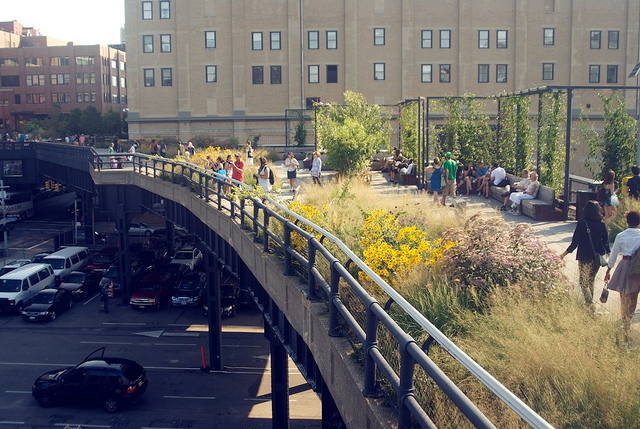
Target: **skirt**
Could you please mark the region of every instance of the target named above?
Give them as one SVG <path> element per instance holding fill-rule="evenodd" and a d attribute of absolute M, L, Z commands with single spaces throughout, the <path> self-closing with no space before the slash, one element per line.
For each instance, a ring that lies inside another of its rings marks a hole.
<path fill-rule="evenodd" d="M 629 270 L 630 260 L 628 259 L 622 259 L 617 266 L 608 284 L 608 289 L 616 291 L 622 294 L 629 294 L 640 291 L 640 278 L 632 278 L 627 274 Z"/>

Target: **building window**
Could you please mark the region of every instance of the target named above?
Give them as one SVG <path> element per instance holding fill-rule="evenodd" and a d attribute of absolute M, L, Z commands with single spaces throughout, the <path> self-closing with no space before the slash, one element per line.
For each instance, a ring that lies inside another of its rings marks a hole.
<path fill-rule="evenodd" d="M 252 83 L 255 84 L 263 84 L 263 67 L 261 66 L 252 66 Z"/>
<path fill-rule="evenodd" d="M 262 32 L 252 32 L 252 50 L 262 50 L 263 48 L 263 43 L 262 36 L 263 36 Z"/>
<path fill-rule="evenodd" d="M 608 49 L 618 49 L 619 43 L 619 31 L 609 31 L 608 34 Z"/>
<path fill-rule="evenodd" d="M 145 69 L 143 70 L 144 76 L 144 86 L 147 87 L 154 87 L 155 85 L 155 76 L 154 69 Z"/>
<path fill-rule="evenodd" d="M 117 60 L 113 60 L 112 58 L 111 63 L 111 68 L 113 69 L 117 69 Z"/>
<path fill-rule="evenodd" d="M 120 61 L 120 70 L 125 71 L 126 71 L 126 63 L 124 61 Z"/>
<path fill-rule="evenodd" d="M 216 83 L 217 81 L 217 66 L 215 65 L 208 65 L 205 67 L 206 79 L 206 83 Z"/>
<path fill-rule="evenodd" d="M 449 83 L 451 80 L 451 65 L 449 64 L 441 64 L 440 67 L 440 82 L 443 83 Z"/>
<path fill-rule="evenodd" d="M 590 49 L 600 49 L 601 45 L 601 31 L 590 31 Z"/>
<path fill-rule="evenodd" d="M 26 86 L 44 86 L 45 84 L 45 76 L 43 75 L 26 75 Z M 52 79 L 53 81 L 53 76 L 59 76 L 57 75 L 52 75 Z M 62 76 L 64 75 L 59 75 Z"/>
<path fill-rule="evenodd" d="M 16 87 L 20 86 L 20 77 L 17 75 L 6 75 L 4 76 L 0 76 L 0 87 Z"/>
<path fill-rule="evenodd" d="M 481 83 L 488 83 L 489 81 L 489 64 L 479 64 L 478 67 L 478 82 Z"/>
<path fill-rule="evenodd" d="M 338 81 L 338 66 L 336 65 L 327 65 L 326 68 L 326 79 L 327 83 L 337 83 Z"/>
<path fill-rule="evenodd" d="M 167 34 L 162 34 L 161 36 L 160 34 L 161 44 L 161 52 L 166 53 L 171 52 L 171 35 Z"/>
<path fill-rule="evenodd" d="M 30 58 L 25 58 L 25 66 L 28 67 L 42 67 L 44 62 L 43 58 L 37 57 L 34 57 Z"/>
<path fill-rule="evenodd" d="M 153 19 L 153 15 L 152 2 L 150 1 L 143 1 L 142 4 L 142 19 L 145 20 L 149 20 Z"/>
<path fill-rule="evenodd" d="M 428 49 L 432 48 L 432 40 L 433 34 L 432 30 L 422 30 L 421 33 L 421 47 L 424 49 Z"/>
<path fill-rule="evenodd" d="M 308 49 L 311 50 L 315 50 L 319 49 L 319 32 L 317 31 L 308 31 Z"/>
<path fill-rule="evenodd" d="M 374 28 L 374 45 L 377 46 L 381 46 L 385 45 L 385 29 L 383 28 Z"/>
<path fill-rule="evenodd" d="M 50 60 L 50 65 L 53 66 L 68 66 L 70 65 L 69 61 L 69 57 L 68 56 L 66 57 L 51 57 Z"/>
<path fill-rule="evenodd" d="M 70 103 L 71 101 L 71 97 L 70 93 L 53 93 L 52 96 L 52 102 L 55 103 Z"/>
<path fill-rule="evenodd" d="M 555 28 L 544 28 L 543 31 L 543 46 L 553 46 L 555 43 Z"/>
<path fill-rule="evenodd" d="M 281 84 L 282 82 L 282 66 L 278 65 L 274 65 L 276 66 L 270 66 L 270 83 L 273 84 Z"/>
<path fill-rule="evenodd" d="M 44 104 L 46 101 L 44 94 L 26 94 L 26 104 Z"/>
<path fill-rule="evenodd" d="M 308 68 L 308 82 L 311 83 L 319 83 L 319 65 L 309 65 Z"/>
<path fill-rule="evenodd" d="M 160 19 L 169 19 L 171 18 L 170 9 L 170 1 L 161 1 L 159 2 L 160 10 Z"/>
<path fill-rule="evenodd" d="M 374 80 L 385 80 L 385 63 L 374 63 Z"/>
<path fill-rule="evenodd" d="M 600 66 L 598 65 L 590 65 L 589 68 L 589 83 L 599 83 L 600 81 Z"/>
<path fill-rule="evenodd" d="M 75 56 L 75 61 L 76 65 L 81 66 L 88 66 L 93 65 L 95 64 L 95 60 L 94 56 L 77 56 L 76 58 Z"/>
<path fill-rule="evenodd" d="M 161 68 L 161 72 L 162 86 L 172 86 L 172 69 L 170 68 Z"/>
<path fill-rule="evenodd" d="M 421 67 L 421 82 L 424 83 L 431 83 L 432 81 L 432 65 L 430 64 L 422 64 Z"/>
<path fill-rule="evenodd" d="M 489 48 L 490 40 L 490 31 L 488 30 L 479 30 L 478 33 L 478 48 L 481 49 L 487 49 Z"/>
<path fill-rule="evenodd" d="M 17 58 L 0 58 L 0 68 L 11 67 L 19 67 L 19 59 Z"/>
<path fill-rule="evenodd" d="M 508 31 L 506 30 L 497 30 L 496 33 L 496 48 L 501 49 L 506 49 L 508 46 Z"/>
<path fill-rule="evenodd" d="M 337 31 L 331 30 L 333 31 L 327 31 L 326 34 L 326 49 L 336 49 L 338 48 L 337 39 Z"/>
<path fill-rule="evenodd" d="M 607 83 L 617 83 L 618 81 L 618 66 L 616 65 L 607 65 Z"/>
<path fill-rule="evenodd" d="M 143 53 L 152 53 L 154 52 L 153 39 L 153 35 L 144 35 L 142 36 L 143 46 Z"/>
<path fill-rule="evenodd" d="M 113 87 L 117 87 L 118 85 L 118 80 L 117 76 L 111 76 L 111 86 Z"/>
<path fill-rule="evenodd" d="M 51 74 L 51 85 L 69 85 L 70 83 L 70 74 L 66 73 L 62 73 L 64 74 Z"/>
<path fill-rule="evenodd" d="M 14 94 L 14 104 L 19 105 L 21 104 L 21 94 Z"/>
<path fill-rule="evenodd" d="M 120 87 L 122 88 L 126 88 L 126 79 L 123 77 L 121 77 L 120 80 Z"/>
<path fill-rule="evenodd" d="M 542 71 L 542 80 L 547 80 L 545 81 L 554 80 L 554 63 L 543 63 L 542 66 L 543 70 Z"/>
<path fill-rule="evenodd" d="M 447 49 L 451 47 L 451 30 L 440 30 L 440 48 L 445 49 Z"/>
<path fill-rule="evenodd" d="M 97 101 L 97 97 L 96 92 L 90 92 L 90 100 L 91 102 L 95 102 Z"/>
<path fill-rule="evenodd" d="M 270 32 L 270 49 L 273 50 L 281 50 L 281 32 L 277 31 L 279 32 Z"/>
<path fill-rule="evenodd" d="M 496 67 L 496 82 L 499 83 L 507 83 L 507 70 L 508 72 L 507 64 L 497 64 Z"/>
<path fill-rule="evenodd" d="M 216 31 L 205 31 L 205 48 L 207 49 L 211 49 L 216 48 Z"/>

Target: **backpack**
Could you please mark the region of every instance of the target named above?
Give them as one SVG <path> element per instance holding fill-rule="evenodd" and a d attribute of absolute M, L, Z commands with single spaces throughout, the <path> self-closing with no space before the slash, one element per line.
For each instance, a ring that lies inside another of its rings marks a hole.
<path fill-rule="evenodd" d="M 272 185 L 274 185 L 275 181 L 275 176 L 273 172 L 273 169 L 270 168 L 269 171 L 269 183 Z"/>

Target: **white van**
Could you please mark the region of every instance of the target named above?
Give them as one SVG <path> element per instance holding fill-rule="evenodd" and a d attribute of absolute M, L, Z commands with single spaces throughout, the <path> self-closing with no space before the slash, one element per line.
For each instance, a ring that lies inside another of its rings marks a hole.
<path fill-rule="evenodd" d="M 43 263 L 51 265 L 54 271 L 56 280 L 56 284 L 59 284 L 62 278 L 73 271 L 80 271 L 89 263 L 89 252 L 88 248 L 79 246 L 69 246 L 61 249 L 47 256 L 43 259 Z"/>
<path fill-rule="evenodd" d="M 0 277 L 0 312 L 5 311 L 20 311 L 27 306 L 35 294 L 43 289 L 55 286 L 55 275 L 52 267 L 48 264 L 35 264 L 31 263 L 16 269 Z"/>

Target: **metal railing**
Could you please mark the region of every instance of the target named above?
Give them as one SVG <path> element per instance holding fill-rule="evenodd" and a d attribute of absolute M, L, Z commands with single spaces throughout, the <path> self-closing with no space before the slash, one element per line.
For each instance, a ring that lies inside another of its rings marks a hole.
<path fill-rule="evenodd" d="M 415 365 L 419 366 L 438 386 L 476 428 L 495 428 L 493 424 L 431 359 L 426 352 L 420 347 L 367 291 L 351 273 L 354 268 L 363 272 L 430 336 L 430 341 L 434 341 L 534 429 L 553 427 L 505 387 L 458 347 L 370 268 L 339 239 L 283 205 L 274 198 L 267 196 L 237 198 L 229 188 L 246 189 L 248 185 L 219 175 L 192 164 L 139 154 L 120 154 L 129 157 L 120 167 L 133 169 L 134 173 L 155 177 L 185 186 L 219 211 L 225 212 L 247 230 L 250 221 L 252 231 L 262 244 L 264 251 L 277 250 L 282 255 L 285 275 L 290 275 L 294 264 L 301 267 L 307 285 L 306 294 L 311 300 L 325 299 L 330 315 L 328 335 L 338 336 L 344 333 L 356 338 L 364 347 L 364 395 L 375 396 L 378 392 L 378 376 L 382 375 L 395 392 L 399 428 L 412 428 L 412 418 L 425 429 L 436 427 L 421 405 L 414 391 Z M 385 357 L 378 340 L 381 327 L 386 329 L 398 343 L 399 371 Z M 340 285 L 347 286 L 364 310 L 366 321 L 363 327 L 340 293 Z M 118 165 L 105 161 L 119 154 L 98 154 L 94 152 L 93 167 L 98 170 L 119 169 Z M 306 241 L 306 256 L 292 245 L 292 236 L 295 232 Z M 323 266 L 330 268 L 328 275 L 317 267 L 323 257 Z M 327 241 L 342 255 L 336 255 L 329 250 Z"/>

